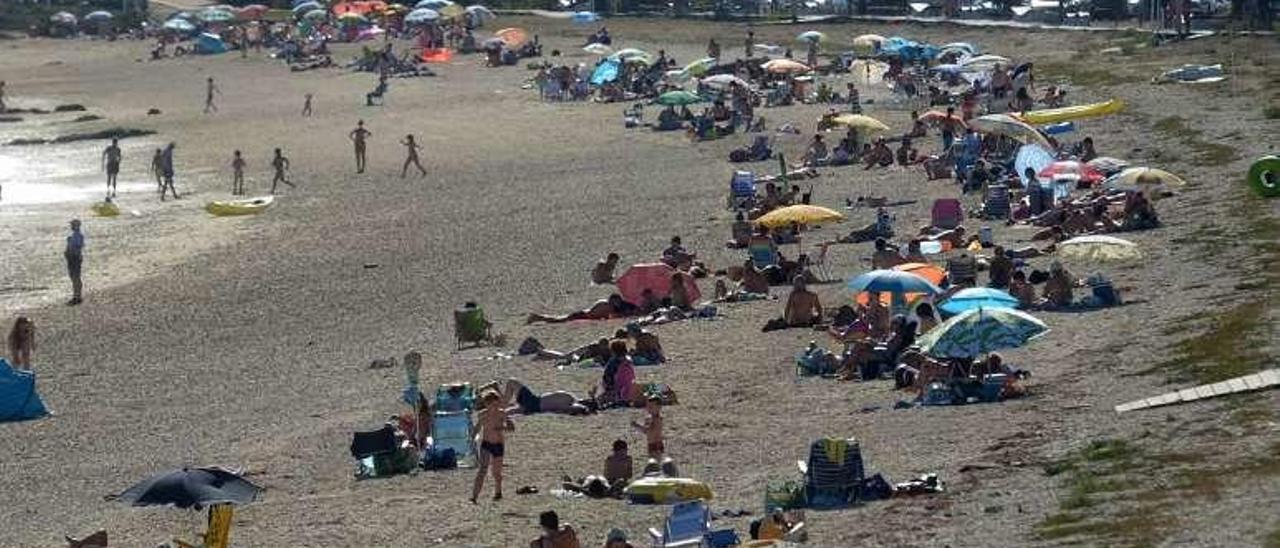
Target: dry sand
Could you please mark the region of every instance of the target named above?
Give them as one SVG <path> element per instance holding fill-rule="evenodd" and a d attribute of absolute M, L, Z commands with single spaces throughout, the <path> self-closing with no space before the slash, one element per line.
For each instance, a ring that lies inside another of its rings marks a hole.
<path fill-rule="evenodd" d="M 472 473 L 465 470 L 356 482 L 347 448 L 352 430 L 372 429 L 399 408 L 400 371 L 367 369 L 370 360 L 418 349 L 428 355 L 424 383 L 518 377 L 536 389 L 586 391 L 600 372 L 555 368 L 543 362 L 481 360 L 489 351 L 454 353 L 449 311 L 464 300 L 479 300 L 512 341 L 530 334 L 557 348 L 610 334 L 620 323 L 524 327 L 527 311 L 568 311 L 607 293 L 586 283 L 589 264 L 612 249 L 627 263 L 651 259 L 674 233 L 717 267 L 741 261 L 741 253 L 722 248 L 732 216 L 722 206 L 731 168 L 724 158 L 745 136 L 693 145 L 681 136 L 621 128 L 622 105 L 544 104 L 519 84 L 532 74 L 521 67 L 487 69 L 465 55 L 434 78 L 394 80 L 384 108 L 361 106 L 373 77 L 336 70 L 295 74 L 259 55 L 142 62 L 147 44 L 16 40 L 1 42 L 0 70 L 12 102 L 80 102 L 108 119 L 95 124 L 155 129 L 159 134 L 129 146 L 122 181 L 146 187 L 146 149 L 169 140 L 178 142 L 180 201 L 161 204 L 145 189 L 119 200 L 142 216 L 87 220 L 86 304 L 67 308 L 59 254 L 66 219 L 87 215 L 87 202 L 0 207 L 0 302 L 10 313 L 23 308 L 40 325 L 40 389 L 55 417 L 0 428 L 1 546 L 56 546 L 63 534 L 108 528 L 115 545 L 148 546 L 189 531 L 197 520 L 173 509 L 136 509 L 102 499 L 153 472 L 186 464 L 242 465 L 267 490 L 259 503 L 239 509 L 232 535 L 237 546 L 517 546 L 535 535 L 537 512 L 553 507 L 594 546 L 616 525 L 640 539 L 667 509 L 549 496 L 560 475 L 595 472 L 614 438 L 642 442 L 627 426 L 640 412 L 614 411 L 587 418 L 521 416 L 508 444 L 506 501 L 466 504 Z M 1280 48 L 1272 38 L 1212 38 L 1114 57 L 1097 54 L 1119 36 L 932 27 L 844 25 L 819 27 L 843 41 L 867 31 L 940 41 L 971 40 L 995 52 L 1033 60 L 1091 86 L 1070 87 L 1075 102 L 1121 96 L 1133 106 L 1121 116 L 1081 124 L 1104 154 L 1167 167 L 1192 181 L 1183 194 L 1158 204 L 1165 228 L 1128 235 L 1148 252 L 1140 267 L 1104 267 L 1135 305 L 1084 314 L 1043 313 L 1053 332 L 1009 357 L 1034 372 L 1031 397 L 1002 404 L 895 410 L 889 386 L 796 378 L 791 358 L 814 334 L 798 330 L 761 334 L 758 326 L 781 310 L 776 301 L 721 306 L 721 319 L 658 327 L 672 363 L 640 370 L 640 379 L 671 383 L 682 401 L 667 411 L 668 446 L 685 473 L 715 487 L 714 508 L 760 511 L 766 482 L 798 478 L 794 465 L 818 435 L 857 436 L 869 468 L 897 480 L 936 470 L 949 487 L 943 495 L 874 503 L 852 510 L 810 514 L 811 546 L 953 545 L 1018 546 L 1044 543 L 1250 545 L 1276 541 L 1276 393 L 1116 416 L 1112 405 L 1192 383 L 1141 372 L 1176 355 L 1176 342 L 1221 327 L 1222 313 L 1255 302 L 1237 345 L 1265 358 L 1276 354 L 1274 230 L 1280 202 L 1248 197 L 1239 176 L 1249 160 L 1273 149 L 1277 122 L 1261 115 L 1274 90 Z M 1115 439 L 1142 447 L 1154 473 L 1072 507 L 1068 483 L 1044 470 L 1092 441 Z M 894 210 L 901 228 L 922 225 L 931 198 L 954 195 L 954 187 L 913 172 L 828 169 L 815 183 L 815 202 L 835 206 L 864 190 L 920 202 Z M 228 195 L 231 149 L 242 149 L 250 164 L 251 195 L 266 190 L 270 149 L 281 145 L 292 160 L 299 189 L 285 189 L 269 214 L 218 220 L 199 211 L 204 201 Z M 619 19 L 608 24 L 622 46 L 664 47 L 682 61 L 700 57 L 707 37 L 715 35 L 730 56 L 741 50 L 741 25 Z M 100 142 L 70 147 L 0 148 L 0 159 L 89 162 L 65 175 L 73 185 L 89 185 Z M 1211 60 L 1230 63 L 1231 80 L 1217 87 L 1151 86 L 1145 81 L 1164 67 Z M 544 19 L 503 19 L 540 33 L 547 48 L 575 52 L 589 29 Z M 369 173 L 355 175 L 346 134 L 361 118 L 372 132 Z M 398 178 L 405 132 L 418 135 L 430 176 Z M 829 262 L 841 277 L 867 269 L 868 245 L 833 247 Z M 1070 508 L 1092 527 L 1057 536 L 1037 524 Z M 764 110 L 767 119 L 811 128 L 822 107 Z M 1222 166 L 1198 166 L 1203 142 L 1223 143 L 1235 152 Z M 223 90 L 217 115 L 200 114 L 204 78 L 212 75 Z M 887 106 L 881 91 L 866 111 L 902 129 L 908 112 Z M 817 239 L 869 222 L 871 211 L 855 209 L 848 224 L 820 228 Z M 798 29 L 774 26 L 757 32 L 762 41 L 786 42 Z M 995 227 L 1000 241 L 1023 242 L 1030 229 Z M 316 93 L 314 118 L 297 116 L 305 92 Z M 847 298 L 836 283 L 819 289 L 828 305 Z M 784 151 L 798 157 L 805 136 L 782 138 Z M 26 122 L 2 131 L 33 135 L 49 128 Z M 748 517 L 717 521 L 745 533 Z M 538 485 L 544 495 L 516 496 L 521 485 Z M 1179 481 L 1211 475 L 1213 489 Z M 1158 460 L 1171 452 L 1195 459 Z M 356 50 L 339 46 L 337 60 Z"/>

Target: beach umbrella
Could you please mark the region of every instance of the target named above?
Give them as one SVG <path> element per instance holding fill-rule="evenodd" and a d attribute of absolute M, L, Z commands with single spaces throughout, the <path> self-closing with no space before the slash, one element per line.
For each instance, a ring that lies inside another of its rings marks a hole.
<path fill-rule="evenodd" d="M 84 21 L 91 22 L 103 22 L 112 20 L 115 17 L 110 12 L 104 11 L 94 11 L 84 16 Z"/>
<path fill-rule="evenodd" d="M 612 48 L 608 45 L 597 43 L 593 43 L 583 47 L 583 50 L 588 53 L 604 56 L 609 55 L 613 52 Z"/>
<path fill-rule="evenodd" d="M 704 74 L 717 64 L 717 59 L 712 57 L 706 57 L 694 61 L 688 64 L 684 67 L 683 72 L 696 77 Z"/>
<path fill-rule="evenodd" d="M 491 50 L 500 49 L 506 47 L 506 43 L 501 40 L 501 38 L 495 37 L 491 37 L 482 43 L 483 48 Z"/>
<path fill-rule="evenodd" d="M 962 128 L 968 126 L 967 122 L 958 114 L 953 114 L 949 116 L 944 111 L 936 110 L 930 110 L 920 115 L 920 119 L 928 124 L 940 125 L 945 122 L 949 121 L 955 125 Z"/>
<path fill-rule="evenodd" d="M 962 57 L 971 57 L 977 53 L 977 49 L 973 44 L 966 42 L 951 42 L 940 47 L 941 53 L 954 52 L 961 54 Z"/>
<path fill-rule="evenodd" d="M 1046 138 L 1035 128 L 1007 114 L 990 114 L 969 120 L 969 126 L 980 132 L 997 135 L 1002 135 L 1024 143 L 1030 143 L 1039 144 L 1047 148 L 1052 148 Z"/>
<path fill-rule="evenodd" d="M 1091 184 L 1101 181 L 1105 178 L 1102 172 L 1096 168 L 1087 164 L 1072 160 L 1065 161 L 1054 161 L 1037 172 L 1037 177 L 1043 179 L 1051 179 L 1065 175 L 1070 176 L 1075 176 L 1078 181 L 1085 182 Z"/>
<path fill-rule="evenodd" d="M 979 308 L 966 311 L 949 319 L 915 341 L 923 352 L 938 358 L 974 358 L 984 354 L 1004 349 L 1021 347 L 1033 339 L 1049 331 L 1048 326 L 1030 314 L 1010 308 Z"/>
<path fill-rule="evenodd" d="M 467 7 L 465 10 L 473 19 L 479 22 L 485 22 L 494 20 L 498 17 L 492 10 L 482 5 L 473 5 Z"/>
<path fill-rule="evenodd" d="M 247 504 L 256 498 L 261 488 L 232 472 L 216 467 L 176 469 L 153 476 L 125 490 L 116 498 L 133 506 L 174 506 L 180 508 L 202 507 L 217 504 Z"/>
<path fill-rule="evenodd" d="M 398 14 L 407 13 L 411 11 L 408 7 L 403 4 L 396 3 L 392 3 L 385 6 L 382 11 L 386 14 Z"/>
<path fill-rule="evenodd" d="M 248 21 L 262 18 L 265 13 L 269 11 L 269 7 L 259 4 L 252 4 L 243 7 L 236 11 L 236 14 L 239 19 Z"/>
<path fill-rule="evenodd" d="M 878 51 L 880 47 L 887 39 L 883 36 L 875 34 L 864 34 L 854 38 L 853 45 L 855 51 L 862 54 L 870 54 Z"/>
<path fill-rule="evenodd" d="M 751 87 L 749 83 L 736 75 L 730 74 L 718 74 L 703 78 L 700 80 L 703 85 L 714 88 L 721 89 L 726 89 L 731 87 L 735 84 L 739 85 L 745 88 Z"/>
<path fill-rule="evenodd" d="M 988 54 L 969 58 L 960 62 L 961 65 L 970 70 L 992 70 L 997 64 L 1002 65 L 1007 67 L 1011 65 L 1012 61 L 1006 57 Z"/>
<path fill-rule="evenodd" d="M 785 52 L 785 48 L 783 46 L 770 44 L 753 44 L 753 50 L 761 52 L 764 56 L 781 55 Z"/>
<path fill-rule="evenodd" d="M 318 2 L 311 0 L 293 5 L 292 11 L 295 15 L 307 13 L 316 10 L 324 11 L 325 7 Z"/>
<path fill-rule="evenodd" d="M 632 58 L 636 58 L 640 57 L 644 58 L 648 58 L 652 57 L 651 54 L 643 50 L 636 48 L 624 48 L 613 53 L 611 57 L 622 60 L 626 60 Z"/>
<path fill-rule="evenodd" d="M 866 292 L 873 293 L 891 293 L 895 294 L 920 293 L 931 295 L 942 293 L 942 289 L 920 275 L 913 272 L 885 269 L 879 269 L 864 273 L 847 282 L 846 287 L 856 293 Z"/>
<path fill-rule="evenodd" d="M 811 68 L 804 64 L 790 59 L 774 59 L 764 63 L 760 66 L 768 72 L 778 74 L 797 74 L 810 72 Z"/>
<path fill-rule="evenodd" d="M 169 15 L 165 20 L 179 19 L 192 20 L 196 19 L 195 15 L 189 12 L 179 11 L 180 12 L 175 12 Z"/>
<path fill-rule="evenodd" d="M 352 25 L 365 24 L 369 22 L 363 15 L 353 12 L 346 12 L 336 18 L 340 24 L 347 25 Z"/>
<path fill-rule="evenodd" d="M 824 33 L 817 31 L 807 31 L 797 35 L 796 40 L 801 42 L 814 43 L 825 41 L 827 37 Z"/>
<path fill-rule="evenodd" d="M 1025 187 L 1033 181 L 1028 180 L 1025 174 L 1028 168 L 1032 169 L 1034 173 L 1038 174 L 1044 167 L 1050 164 L 1054 161 L 1053 155 L 1044 147 L 1037 144 L 1029 144 L 1020 146 L 1015 156 L 1015 171 Z"/>
<path fill-rule="evenodd" d="M 440 18 L 440 14 L 434 10 L 426 8 L 417 8 L 407 14 L 404 20 L 407 23 L 413 24 L 424 23 L 437 20 Z"/>
<path fill-rule="evenodd" d="M 495 32 L 494 36 L 499 38 L 509 47 L 513 48 L 522 45 L 529 40 L 528 32 L 523 29 L 514 27 L 501 29 Z"/>
<path fill-rule="evenodd" d="M 776 209 L 755 220 L 757 225 L 773 228 L 788 226 L 794 223 L 805 225 L 821 223 L 831 221 L 841 221 L 845 219 L 845 215 L 832 209 L 818 206 L 799 204 Z"/>
<path fill-rule="evenodd" d="M 686 106 L 692 104 L 703 102 L 703 98 L 696 94 L 685 90 L 676 90 L 664 93 L 657 98 L 655 102 L 660 105 L 669 106 Z"/>
<path fill-rule="evenodd" d="M 678 271 L 664 263 L 647 263 L 633 265 L 616 280 L 617 291 L 625 301 L 638 305 L 643 302 L 642 295 L 647 288 L 655 297 L 660 300 L 670 295 L 671 276 Z M 685 274 L 682 279 L 691 302 L 695 302 L 702 297 L 695 281 L 692 276 Z"/>
<path fill-rule="evenodd" d="M 77 22 L 77 18 L 72 14 L 64 11 L 53 14 L 50 18 L 51 23 L 66 25 L 75 25 Z"/>
<path fill-rule="evenodd" d="M 197 15 L 198 19 L 206 23 L 223 23 L 235 20 L 237 16 L 233 12 L 221 9 L 214 8 L 211 8 L 200 11 Z"/>
<path fill-rule="evenodd" d="M 894 266 L 891 270 L 909 273 L 923 278 L 933 284 L 939 286 L 946 280 L 946 271 L 934 264 L 912 262 Z M 856 304 L 866 305 L 870 302 L 871 292 L 860 292 L 855 298 Z M 902 300 L 909 303 L 928 295 L 924 293 L 913 293 L 909 292 L 902 295 Z M 891 305 L 893 295 L 889 293 L 881 293 L 881 302 L 887 306 Z"/>
<path fill-rule="evenodd" d="M 328 18 L 328 13 L 321 9 L 314 9 L 303 14 L 302 18 L 308 21 L 319 21 L 324 20 Z"/>
<path fill-rule="evenodd" d="M 358 14 L 363 13 L 364 5 L 363 7 L 363 2 L 341 2 L 333 5 L 331 11 L 336 15 L 340 16 L 349 13 L 354 13 Z"/>
<path fill-rule="evenodd" d="M 1127 240 L 1110 236 L 1100 235 L 1088 235 L 1074 238 L 1061 242 L 1057 246 L 1059 256 L 1065 259 L 1093 262 L 1117 262 L 1137 260 L 1142 257 L 1141 251 L 1136 244 Z"/>
<path fill-rule="evenodd" d="M 1097 169 L 1107 175 L 1115 175 L 1129 167 L 1129 163 L 1127 161 L 1112 157 L 1105 156 L 1101 156 L 1087 162 L 1088 165 Z"/>
<path fill-rule="evenodd" d="M 872 132 L 889 131 L 890 128 L 882 122 L 869 116 L 858 114 L 845 113 L 834 117 L 831 121 L 836 124 L 858 129 L 865 132 Z"/>
<path fill-rule="evenodd" d="M 1018 300 L 1007 292 L 992 288 L 968 288 L 955 293 L 937 307 L 941 311 L 950 316 L 957 315 L 969 310 L 983 308 L 989 309 L 1004 308 L 1017 308 L 1019 304 Z"/>
<path fill-rule="evenodd" d="M 964 72 L 966 68 L 958 64 L 942 64 L 930 68 L 929 70 L 933 72 L 956 74 Z"/>
<path fill-rule="evenodd" d="M 457 5 L 450 0 L 422 0 L 415 5 L 415 8 L 425 8 L 439 11 L 448 6 Z"/>
<path fill-rule="evenodd" d="M 169 31 L 181 33 L 190 33 L 196 31 L 196 26 L 192 23 L 184 19 L 176 18 L 175 19 L 171 19 L 162 24 L 162 28 Z"/>
<path fill-rule="evenodd" d="M 1110 189 L 1133 192 L 1142 191 L 1153 199 L 1158 199 L 1165 192 L 1169 191 L 1173 188 L 1185 186 L 1186 182 L 1180 177 L 1161 169 L 1145 167 L 1135 167 L 1126 169 L 1102 182 L 1103 186 Z"/>

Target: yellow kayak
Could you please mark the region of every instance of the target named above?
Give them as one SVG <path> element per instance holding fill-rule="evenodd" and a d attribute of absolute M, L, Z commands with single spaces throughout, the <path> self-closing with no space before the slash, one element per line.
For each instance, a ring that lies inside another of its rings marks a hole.
<path fill-rule="evenodd" d="M 110 202 L 99 202 L 92 205 L 91 209 L 96 216 L 103 217 L 117 217 L 120 213 L 119 207 L 114 203 Z"/>
<path fill-rule="evenodd" d="M 257 214 L 262 212 L 272 205 L 274 197 L 269 196 L 240 200 L 218 201 L 213 201 L 208 203 L 205 209 L 211 214 L 217 216 L 233 216 Z"/>
<path fill-rule="evenodd" d="M 1125 103 L 1117 98 L 1109 101 L 1061 108 L 1032 111 L 1024 112 L 1020 117 L 1029 124 L 1050 124 L 1086 118 L 1109 115 L 1118 112 L 1124 108 Z"/>

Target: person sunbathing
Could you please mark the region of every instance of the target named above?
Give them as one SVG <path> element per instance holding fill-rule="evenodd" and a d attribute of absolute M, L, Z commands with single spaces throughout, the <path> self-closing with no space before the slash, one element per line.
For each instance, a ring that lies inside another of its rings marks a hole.
<path fill-rule="evenodd" d="M 871 258 L 872 265 L 873 269 L 889 269 L 902 263 L 902 257 L 897 247 L 888 243 L 882 238 L 876 238 L 874 245 L 875 250 Z"/>
<path fill-rule="evenodd" d="M 784 319 L 789 327 L 807 327 L 820 324 L 823 317 L 823 310 L 818 295 L 807 289 L 807 284 L 803 276 L 794 276 L 793 281 L 793 289 L 789 295 L 784 312 Z"/>
<path fill-rule="evenodd" d="M 1070 306 L 1074 301 L 1073 289 L 1075 285 L 1075 281 L 1071 274 L 1059 263 L 1055 262 L 1051 265 L 1049 277 L 1043 290 L 1044 297 L 1040 305 L 1051 308 Z"/>
<path fill-rule="evenodd" d="M 682 239 L 678 236 L 673 236 L 670 241 L 670 246 L 662 251 L 661 257 L 661 261 L 671 267 L 682 270 L 687 270 L 696 258 L 696 254 L 689 251 L 682 244 Z"/>
<path fill-rule="evenodd" d="M 875 166 L 884 167 L 891 166 L 894 162 L 894 153 L 887 145 L 883 138 L 878 138 L 869 152 L 864 155 L 862 159 L 864 163 L 864 169 L 868 170 Z"/>
<path fill-rule="evenodd" d="M 955 229 L 943 230 L 933 233 L 933 227 L 926 227 L 921 231 L 920 235 L 931 241 L 944 242 L 949 243 L 952 249 L 959 249 L 967 245 L 966 230 L 963 226 L 957 226 Z"/>
<path fill-rule="evenodd" d="M 910 166 L 924 161 L 919 156 L 918 150 L 912 146 L 912 142 L 910 138 L 904 138 L 901 143 L 900 147 L 895 152 L 895 159 L 899 166 Z"/>
<path fill-rule="evenodd" d="M 631 352 L 632 361 L 637 365 L 648 365 L 665 363 L 665 356 L 661 344 L 657 335 L 644 329 L 636 322 L 631 322 L 626 325 L 625 335 L 632 340 L 633 346 Z"/>
<path fill-rule="evenodd" d="M 501 405 L 508 413 L 518 411 L 525 414 L 552 413 L 575 415 L 586 415 L 592 412 L 594 406 L 589 404 L 589 400 L 583 400 L 568 391 L 554 391 L 537 394 L 517 379 L 511 378 L 504 382 L 496 380 L 490 382 L 476 389 L 475 393 L 484 393 L 492 390 L 501 396 Z"/>
<path fill-rule="evenodd" d="M 544 348 L 538 346 L 534 352 L 535 358 L 544 360 L 551 359 L 563 364 L 569 364 L 585 360 L 593 360 L 601 365 L 609 356 L 609 339 L 601 338 L 594 342 L 585 344 L 570 351 L 565 352 Z"/>
<path fill-rule="evenodd" d="M 613 283 L 615 270 L 620 258 L 617 253 L 609 252 L 605 258 L 595 264 L 591 272 L 591 280 L 593 284 L 609 284 Z"/>
<path fill-rule="evenodd" d="M 573 312 L 563 315 L 548 315 L 531 313 L 525 321 L 530 324 L 539 322 L 548 323 L 562 323 L 579 320 L 599 320 L 636 315 L 638 310 L 636 306 L 627 302 L 619 295 L 615 293 L 604 299 L 596 301 L 593 305 L 586 309 Z"/>
<path fill-rule="evenodd" d="M 738 292 L 743 292 L 757 294 L 769 294 L 769 281 L 763 272 L 757 269 L 753 260 L 747 259 L 743 265 L 742 278 L 737 288 Z"/>

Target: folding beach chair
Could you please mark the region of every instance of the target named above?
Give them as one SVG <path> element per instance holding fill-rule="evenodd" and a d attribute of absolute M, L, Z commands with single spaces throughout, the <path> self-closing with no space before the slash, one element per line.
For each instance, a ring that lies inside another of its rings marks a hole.
<path fill-rule="evenodd" d="M 818 509 L 831 509 L 847 507 L 858 500 L 859 490 L 864 478 L 864 470 L 858 443 L 855 439 L 823 438 L 812 442 L 807 462 L 797 462 L 805 478 L 805 498 L 807 507 Z"/>
<path fill-rule="evenodd" d="M 664 548 L 685 547 L 701 547 L 705 537 L 710 531 L 711 516 L 709 508 L 702 501 L 693 501 L 678 504 L 672 507 L 671 513 L 665 522 L 662 531 L 651 527 L 649 531 L 654 547 Z"/>
<path fill-rule="evenodd" d="M 433 452 L 440 452 L 446 449 L 452 450 L 460 467 L 468 465 L 475 457 L 474 436 L 474 430 L 470 409 L 462 411 L 446 412 L 437 411 L 432 417 L 432 436 L 431 446 Z"/>
<path fill-rule="evenodd" d="M 437 387 L 434 410 L 445 412 L 472 411 L 474 407 L 475 396 L 474 389 L 470 383 L 454 383 L 450 384 L 442 384 Z"/>
<path fill-rule="evenodd" d="M 742 209 L 749 209 L 755 205 L 756 197 L 756 186 L 754 173 L 749 171 L 735 171 L 731 179 L 728 205 L 729 209 L 737 210 Z"/>
<path fill-rule="evenodd" d="M 778 262 L 777 253 L 774 247 L 765 241 L 748 244 L 748 255 L 757 269 L 763 269 L 770 266 L 776 266 Z"/>
<path fill-rule="evenodd" d="M 825 242 L 817 245 L 819 251 L 817 255 L 808 257 L 807 267 L 818 277 L 819 281 L 827 281 L 832 279 L 830 270 L 827 265 L 827 256 L 831 242 Z"/>
<path fill-rule="evenodd" d="M 225 548 L 229 546 L 229 533 L 235 508 L 230 504 L 216 504 L 209 507 L 209 515 L 207 529 L 200 537 L 199 541 L 195 543 L 188 543 L 176 538 L 172 542 L 179 548 Z"/>
<path fill-rule="evenodd" d="M 492 341 L 491 324 L 485 317 L 483 309 L 479 307 L 474 303 L 468 302 L 461 308 L 454 310 L 453 316 L 457 349 L 462 349 L 468 342 L 477 346 L 483 343 Z"/>
<path fill-rule="evenodd" d="M 933 227 L 943 229 L 953 229 L 960 225 L 964 219 L 963 207 L 959 199 L 949 198 L 934 200 L 931 212 L 931 223 Z"/>
<path fill-rule="evenodd" d="M 984 201 L 983 214 L 987 219 L 998 219 L 1008 218 L 1010 211 L 1009 195 L 1007 186 L 1003 185 L 990 185 L 987 190 L 987 194 Z"/>

